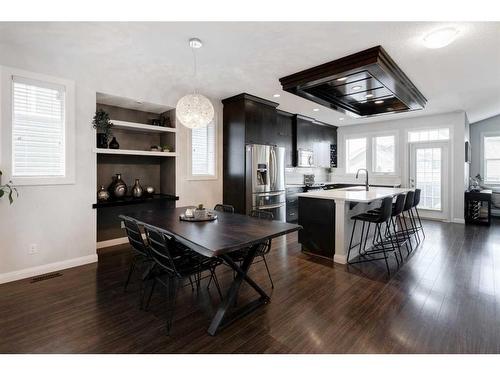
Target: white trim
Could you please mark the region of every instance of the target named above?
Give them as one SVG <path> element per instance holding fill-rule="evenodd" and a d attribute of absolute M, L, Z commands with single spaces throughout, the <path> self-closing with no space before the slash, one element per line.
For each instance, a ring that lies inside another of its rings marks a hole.
<path fill-rule="evenodd" d="M 465 224 L 465 220 L 460 218 L 453 218 L 452 221 L 452 223 L 463 224 Z"/>
<path fill-rule="evenodd" d="M 86 256 L 47 264 L 28 268 L 11 272 L 0 274 L 0 284 L 14 281 L 32 277 L 52 272 L 58 271 L 83 265 L 97 262 L 98 260 L 97 254 L 95 254 Z"/>
<path fill-rule="evenodd" d="M 118 238 L 109 240 L 101 241 L 96 243 L 96 249 L 100 249 L 104 248 L 118 245 L 128 243 L 128 237 L 120 237 L 122 238 Z"/>
<path fill-rule="evenodd" d="M 334 263 L 345 264 L 347 264 L 347 257 L 344 255 L 340 255 L 334 254 L 334 258 L 333 259 Z"/>
<path fill-rule="evenodd" d="M 3 130 L 2 141 L 1 145 L 4 177 L 7 180 L 12 180 L 15 185 L 22 186 L 75 184 L 76 180 L 76 173 L 75 134 L 76 130 L 75 115 L 75 82 L 73 81 L 60 78 L 3 66 L 1 72 L 1 83 L 0 87 L 2 100 L 0 104 L 2 108 L 2 113 L 1 122 L 9 126 L 2 126 Z M 23 78 L 40 81 L 46 84 L 52 84 L 64 86 L 66 94 L 65 115 L 65 160 L 66 168 L 64 177 L 12 177 L 12 76 L 24 77 Z"/>
<path fill-rule="evenodd" d="M 493 187 L 498 186 L 500 185 L 500 183 L 488 183 L 485 179 L 487 178 L 486 177 L 484 169 L 484 160 L 485 162 L 484 153 L 484 138 L 487 137 L 496 137 L 500 136 L 500 131 L 488 131 L 484 132 L 480 132 L 480 153 L 479 151 L 480 166 L 479 170 L 481 175 L 483 179 L 483 183 L 485 186 L 489 186 Z"/>

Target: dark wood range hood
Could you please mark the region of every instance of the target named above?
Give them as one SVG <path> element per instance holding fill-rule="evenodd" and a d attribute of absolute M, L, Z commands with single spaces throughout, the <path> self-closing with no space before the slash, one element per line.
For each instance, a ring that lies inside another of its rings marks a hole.
<path fill-rule="evenodd" d="M 377 46 L 285 77 L 279 79 L 284 90 L 322 105 L 356 117 L 364 117 L 423 109 L 427 100 L 381 46 Z"/>

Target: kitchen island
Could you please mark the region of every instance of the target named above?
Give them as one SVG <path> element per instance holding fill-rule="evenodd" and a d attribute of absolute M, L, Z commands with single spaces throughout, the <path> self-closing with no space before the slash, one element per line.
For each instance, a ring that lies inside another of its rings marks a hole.
<path fill-rule="evenodd" d="M 347 255 L 353 224 L 352 216 L 377 208 L 383 198 L 405 193 L 412 189 L 400 188 L 370 187 L 367 192 L 365 187 L 358 186 L 331 190 L 319 190 L 298 194 L 299 200 L 299 224 L 304 228 L 299 231 L 299 241 L 304 252 L 328 258 L 337 263 L 345 264 L 347 260 Z M 359 238 L 359 233 L 355 233 L 355 238 Z"/>

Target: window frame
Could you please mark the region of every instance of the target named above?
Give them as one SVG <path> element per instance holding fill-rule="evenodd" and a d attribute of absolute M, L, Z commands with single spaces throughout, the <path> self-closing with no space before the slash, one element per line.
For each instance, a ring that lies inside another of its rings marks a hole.
<path fill-rule="evenodd" d="M 76 184 L 75 157 L 75 85 L 74 81 L 32 72 L 1 66 L 1 92 L 0 97 L 1 119 L 3 124 L 7 124 L 7 126 L 3 126 L 3 132 L 1 141 L 2 149 L 2 167 L 5 180 L 12 180 L 14 185 L 20 186 L 57 185 Z M 36 81 L 50 85 L 64 86 L 65 90 L 65 171 L 64 176 L 30 177 L 12 176 L 13 164 L 13 144 L 12 140 L 13 122 L 13 77 L 15 76 L 30 81 L 36 84 Z"/>
<path fill-rule="evenodd" d="M 370 175 L 382 177 L 384 176 L 391 177 L 400 177 L 400 162 L 398 157 L 400 148 L 400 139 L 398 130 L 390 130 L 388 131 L 384 131 L 360 133 L 353 133 L 344 135 L 342 143 L 344 157 L 343 164 L 346 176 L 353 176 L 357 173 L 352 173 L 347 171 L 347 141 L 350 139 L 366 138 L 366 169 L 369 171 Z M 393 136 L 395 142 L 394 172 L 374 172 L 375 161 L 374 152 L 375 152 L 374 143 L 374 139 L 378 137 L 383 137 L 386 136 Z"/>
<path fill-rule="evenodd" d="M 187 157 L 188 161 L 187 165 L 188 169 L 187 174 L 187 180 L 195 181 L 212 180 L 217 180 L 218 178 L 218 129 L 217 114 L 215 113 L 212 123 L 214 127 L 214 174 L 198 175 L 193 175 L 192 170 L 192 129 L 187 129 L 187 147 L 188 153 Z"/>
<path fill-rule="evenodd" d="M 483 183 L 487 186 L 500 186 L 500 182 L 488 182 L 486 179 L 486 175 L 485 170 L 486 166 L 485 149 L 485 138 L 494 137 L 500 137 L 500 131 L 493 131 L 491 132 L 481 132 L 480 135 L 480 172 L 483 179 Z M 488 159 L 491 160 L 500 160 L 500 158 L 496 159 Z"/>
<path fill-rule="evenodd" d="M 370 140 L 368 135 L 362 134 L 351 134 L 353 135 L 346 136 L 344 139 L 344 162 L 345 174 L 348 175 L 354 175 L 357 173 L 355 172 L 349 172 L 348 169 L 348 148 L 347 144 L 349 140 L 356 139 L 365 139 L 365 167 L 368 171 L 369 169 L 368 163 L 369 163 L 368 157 L 370 150 L 370 145 L 369 147 Z"/>

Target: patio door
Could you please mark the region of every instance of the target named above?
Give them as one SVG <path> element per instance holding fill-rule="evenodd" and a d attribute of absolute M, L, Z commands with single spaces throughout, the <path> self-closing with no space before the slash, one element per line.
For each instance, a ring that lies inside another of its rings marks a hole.
<path fill-rule="evenodd" d="M 421 196 L 419 206 L 419 211 L 423 217 L 434 219 L 449 220 L 449 199 L 448 174 L 448 161 L 449 157 L 448 146 L 448 142 L 427 142 L 423 143 L 412 143 L 410 146 L 410 164 L 409 187 L 421 189 Z"/>

